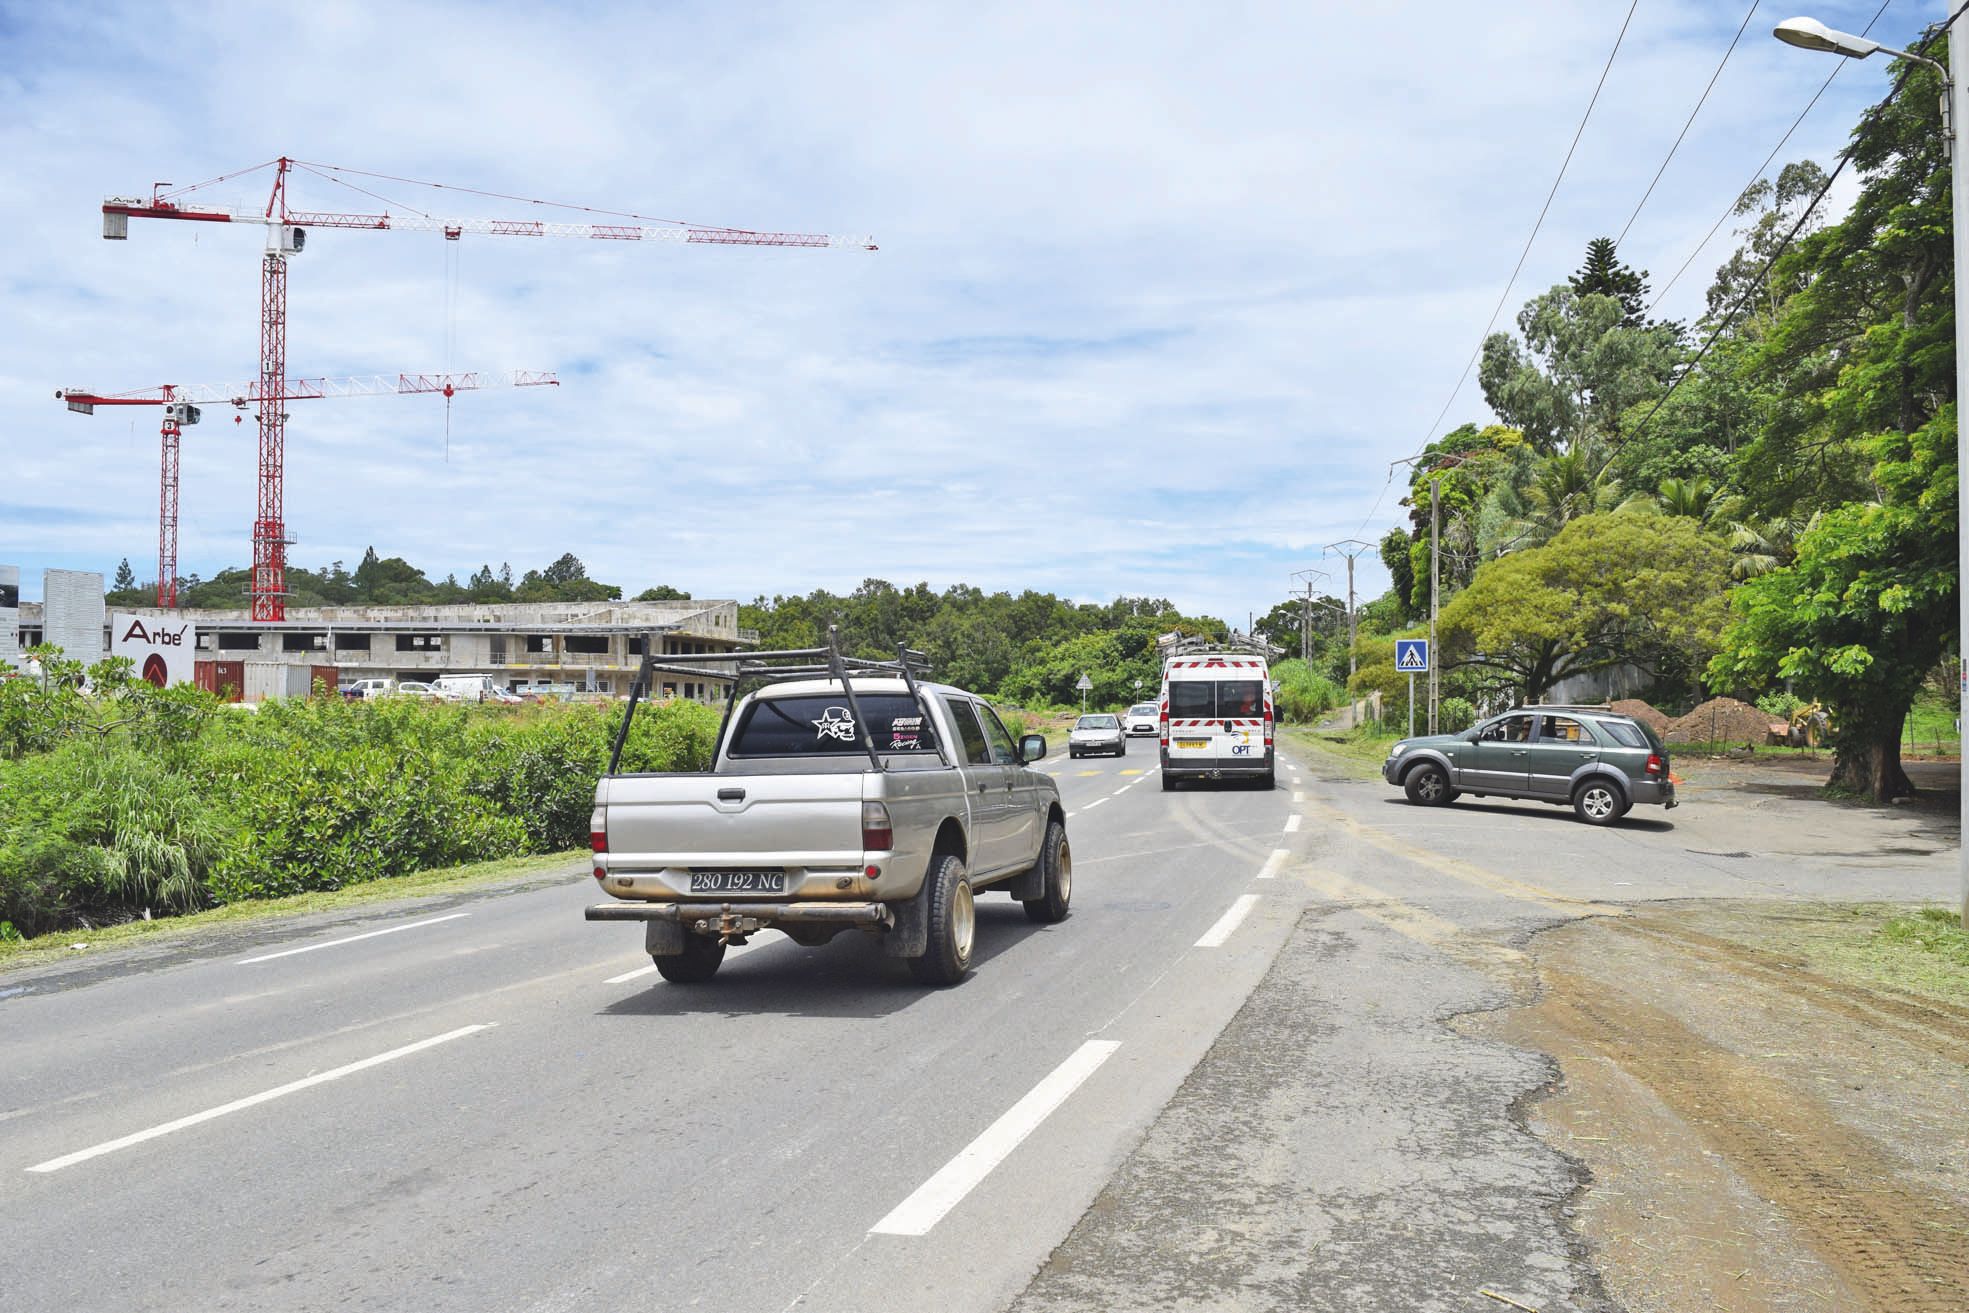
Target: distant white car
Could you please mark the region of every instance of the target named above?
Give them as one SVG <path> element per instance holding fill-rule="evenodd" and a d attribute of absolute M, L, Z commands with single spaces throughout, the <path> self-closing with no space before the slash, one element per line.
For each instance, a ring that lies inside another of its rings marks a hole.
<path fill-rule="evenodd" d="M 389 692 L 394 695 L 424 698 L 435 698 L 439 696 L 432 684 L 422 681 L 396 681 Z"/>
<path fill-rule="evenodd" d="M 1076 757 L 1092 753 L 1110 753 L 1119 757 L 1126 754 L 1126 742 L 1119 719 L 1112 714 L 1087 714 L 1079 717 L 1069 734 L 1069 756 Z"/>
<path fill-rule="evenodd" d="M 1123 717 L 1123 725 L 1126 733 L 1131 737 L 1142 736 L 1155 736 L 1159 729 L 1159 706 L 1155 703 L 1139 703 L 1130 707 Z"/>
<path fill-rule="evenodd" d="M 340 691 L 345 700 L 364 700 L 384 696 L 390 691 L 394 681 L 384 678 L 369 678 L 354 681 L 340 685 Z"/>
<path fill-rule="evenodd" d="M 467 674 L 463 675 L 441 675 L 431 685 L 436 696 L 447 701 L 499 701 L 501 692 L 493 677 L 485 674 Z"/>

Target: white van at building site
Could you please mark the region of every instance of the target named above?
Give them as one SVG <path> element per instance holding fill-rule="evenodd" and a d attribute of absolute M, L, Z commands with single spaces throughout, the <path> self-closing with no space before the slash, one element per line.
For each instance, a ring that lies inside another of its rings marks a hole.
<path fill-rule="evenodd" d="M 1275 714 L 1266 648 L 1255 642 L 1235 639 L 1229 644 L 1208 644 L 1190 639 L 1166 648 L 1159 705 L 1160 748 L 1162 789 L 1171 791 L 1180 779 L 1239 778 L 1259 781 L 1265 789 L 1274 786 Z"/>

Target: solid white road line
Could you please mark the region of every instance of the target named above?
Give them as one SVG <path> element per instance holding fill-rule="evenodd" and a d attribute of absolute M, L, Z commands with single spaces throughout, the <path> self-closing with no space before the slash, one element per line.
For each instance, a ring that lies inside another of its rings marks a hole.
<path fill-rule="evenodd" d="M 657 973 L 657 967 L 653 963 L 607 979 L 602 983 L 611 984 L 620 984 Z M 754 940 L 742 945 L 728 949 L 723 960 L 729 961 L 745 953 L 758 946 L 758 941 Z"/>
<path fill-rule="evenodd" d="M 51 1173 L 87 1160 L 154 1139 L 406 1056 L 492 1027 L 495 1023 L 481 1023 L 466 1026 L 365 1059 L 323 1072 L 213 1108 L 31 1166 L 25 1170 L 38 1173 Z"/>
<path fill-rule="evenodd" d="M 1300 814 L 1294 813 L 1287 818 L 1284 827 L 1284 833 L 1291 833 L 1299 831 L 1303 819 Z"/>
<path fill-rule="evenodd" d="M 1257 879 L 1273 879 L 1289 856 L 1289 851 L 1283 848 L 1274 850 L 1257 875 Z"/>
<path fill-rule="evenodd" d="M 1089 1040 L 1079 1048 L 982 1133 L 870 1229 L 872 1234 L 921 1236 L 927 1233 L 1105 1062 L 1120 1045 L 1118 1041 Z"/>
<path fill-rule="evenodd" d="M 1193 946 L 1199 948 L 1215 948 L 1223 945 L 1246 917 L 1259 900 L 1258 895 L 1246 894 L 1237 898 L 1230 908 Z"/>
<path fill-rule="evenodd" d="M 1131 785 L 1123 785 L 1112 793 L 1109 797 L 1117 797 L 1128 789 Z"/>
<path fill-rule="evenodd" d="M 466 917 L 469 913 L 459 912 L 415 922 L 407 923 L 335 940 L 303 946 L 239 960 L 237 964 L 244 965 L 258 963 L 337 946 Z"/>

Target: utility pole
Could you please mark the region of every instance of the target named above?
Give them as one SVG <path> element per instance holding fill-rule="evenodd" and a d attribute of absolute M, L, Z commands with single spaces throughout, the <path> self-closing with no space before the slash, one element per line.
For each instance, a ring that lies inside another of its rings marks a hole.
<path fill-rule="evenodd" d="M 1437 733 L 1439 681 L 1438 674 L 1440 663 L 1437 641 L 1437 621 L 1439 600 L 1439 482 L 1441 471 L 1433 473 L 1430 480 L 1431 532 L 1430 655 L 1428 678 L 1428 706 L 1427 731 L 1431 736 Z"/>
<path fill-rule="evenodd" d="M 1300 658 L 1303 662 L 1310 663 L 1311 649 L 1310 639 L 1313 589 L 1312 581 L 1316 578 L 1324 579 L 1328 577 L 1325 571 L 1310 568 L 1294 572 L 1292 578 L 1295 584 L 1303 583 L 1305 590 L 1302 600 L 1301 617 L 1301 649 Z"/>
<path fill-rule="evenodd" d="M 1322 553 L 1337 551 L 1345 557 L 1347 564 L 1348 594 L 1347 599 L 1348 634 L 1348 673 L 1350 679 L 1356 672 L 1357 616 L 1355 584 L 1355 559 L 1363 552 L 1370 549 L 1372 545 L 1355 537 L 1326 545 Z"/>

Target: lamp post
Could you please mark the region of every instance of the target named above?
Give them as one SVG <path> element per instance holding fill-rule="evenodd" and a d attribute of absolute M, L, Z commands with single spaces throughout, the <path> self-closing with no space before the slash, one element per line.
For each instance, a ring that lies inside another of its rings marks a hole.
<path fill-rule="evenodd" d="M 1940 73 L 1943 85 L 1942 108 L 1943 137 L 1951 161 L 1957 390 L 1957 471 L 1969 466 L 1969 450 L 1960 407 L 1969 403 L 1969 354 L 1963 350 L 1964 325 L 1969 322 L 1969 278 L 1964 278 L 1965 232 L 1969 230 L 1969 173 L 1955 148 L 1958 137 L 1956 126 L 1969 111 L 1963 75 L 1969 64 L 1949 29 L 1949 67 L 1923 55 L 1888 47 L 1861 36 L 1830 29 L 1813 18 L 1797 17 L 1779 23 L 1773 33 L 1780 41 L 1804 49 L 1861 59 L 1878 52 L 1930 66 Z M 1958 493 L 1958 658 L 1969 657 L 1969 606 L 1963 605 L 1962 588 L 1969 575 L 1969 536 L 1965 536 L 1961 501 Z M 1963 926 L 1969 929 L 1969 847 L 1959 851 L 1959 913 Z M 1959 683 L 1958 734 L 1969 724 L 1969 663 L 1965 663 Z M 1969 776 L 1959 769 L 1960 820 L 1969 820 Z M 1944 19 L 1950 21 L 1954 0 L 1944 0 Z"/>

